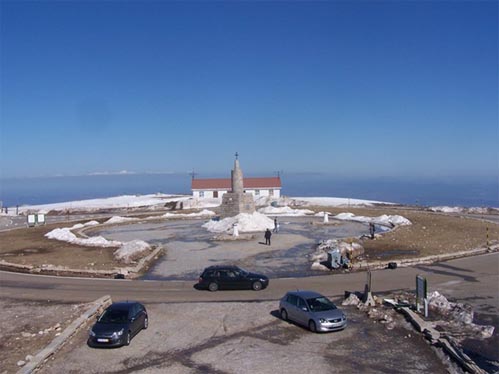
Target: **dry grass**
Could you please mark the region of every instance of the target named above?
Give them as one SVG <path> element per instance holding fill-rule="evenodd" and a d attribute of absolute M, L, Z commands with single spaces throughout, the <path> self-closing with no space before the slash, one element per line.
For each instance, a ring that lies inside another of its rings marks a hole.
<path fill-rule="evenodd" d="M 365 248 L 368 258 L 388 260 L 401 258 L 425 256 L 467 250 L 485 246 L 487 227 L 490 241 L 499 240 L 499 225 L 472 219 L 423 211 L 391 207 L 359 208 L 344 208 L 312 207 L 316 212 L 326 210 L 334 214 L 348 211 L 357 215 L 374 216 L 385 214 L 394 214 L 401 215 L 412 221 L 413 225 L 401 227 L 374 240 L 364 239 L 362 244 Z M 44 234 L 57 227 L 65 227 L 63 223 L 38 227 L 17 229 L 0 233 L 0 260 L 20 264 L 40 266 L 44 264 L 49 264 L 77 269 L 93 269 L 104 270 L 119 267 L 120 263 L 115 260 L 113 256 L 114 248 L 107 248 L 85 247 L 45 238 Z M 70 226 L 75 223 L 65 225 Z"/>
<path fill-rule="evenodd" d="M 56 228 L 73 226 L 74 222 L 65 225 L 61 223 L 31 228 L 22 228 L 4 232 L 0 232 L 0 259 L 9 262 L 19 264 L 40 266 L 44 264 L 50 264 L 58 266 L 66 266 L 72 268 L 87 269 L 111 269 L 120 264 L 113 258 L 113 252 L 116 248 L 85 247 L 56 240 L 51 240 L 44 237 L 46 233 Z"/>
<path fill-rule="evenodd" d="M 313 207 L 315 211 L 326 211 L 336 214 L 343 212 L 351 212 L 357 215 L 372 216 L 378 216 L 383 214 L 396 215 L 402 215 L 411 221 L 413 225 L 400 227 L 373 240 L 364 239 L 362 243 L 370 259 L 393 259 L 425 256 L 438 254 L 449 253 L 487 246 L 487 231 L 490 241 L 499 240 L 499 225 L 474 219 L 436 213 L 419 210 L 383 207 L 371 208 L 341 208 Z"/>

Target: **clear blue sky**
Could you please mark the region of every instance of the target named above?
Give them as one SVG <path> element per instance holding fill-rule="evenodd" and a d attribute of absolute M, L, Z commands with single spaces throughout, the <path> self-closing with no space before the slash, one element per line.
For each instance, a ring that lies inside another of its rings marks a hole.
<path fill-rule="evenodd" d="M 234 151 L 239 151 L 244 172 L 263 175 L 279 169 L 289 172 L 325 172 L 351 176 L 497 176 L 499 167 L 498 78 L 498 5 L 497 1 L 255 2 L 153 2 L 1 1 L 1 173 L 2 177 L 68 175 L 125 170 L 140 172 L 188 172 L 194 168 L 201 176 L 211 173 L 226 173 L 232 165 Z"/>

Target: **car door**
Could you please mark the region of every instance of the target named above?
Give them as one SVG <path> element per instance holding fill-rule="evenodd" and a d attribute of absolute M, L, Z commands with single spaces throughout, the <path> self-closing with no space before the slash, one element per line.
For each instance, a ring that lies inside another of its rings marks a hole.
<path fill-rule="evenodd" d="M 231 279 L 228 274 L 228 271 L 226 270 L 220 270 L 218 273 L 218 280 L 219 288 L 222 289 L 231 289 L 232 287 L 231 283 Z"/>
<path fill-rule="evenodd" d="M 288 295 L 287 300 L 287 307 L 286 309 L 288 314 L 288 318 L 293 321 L 297 322 L 297 317 L 298 319 L 297 312 L 297 296 L 293 295 Z"/>
<path fill-rule="evenodd" d="M 141 329 L 142 323 L 141 319 L 140 318 L 140 308 L 138 304 L 134 304 L 132 307 L 132 316 L 131 320 L 133 330 L 132 330 L 134 335 Z"/>
<path fill-rule="evenodd" d="M 232 280 L 234 289 L 247 289 L 251 287 L 251 284 L 249 279 L 248 278 L 244 276 L 242 272 L 236 269 L 237 270 L 230 271 L 229 273 L 229 277 L 231 276 L 230 272 L 231 273 L 233 274 L 233 278 Z"/>
<path fill-rule="evenodd" d="M 137 331 L 140 331 L 142 328 L 144 324 L 145 314 L 141 305 L 140 304 L 136 304 L 136 317 L 135 317 L 137 324 L 136 329 L 137 327 Z"/>
<path fill-rule="evenodd" d="M 297 318 L 296 322 L 301 323 L 299 324 L 307 325 L 308 323 L 308 308 L 306 303 L 304 299 L 300 297 L 297 297 L 297 303 L 296 310 Z"/>

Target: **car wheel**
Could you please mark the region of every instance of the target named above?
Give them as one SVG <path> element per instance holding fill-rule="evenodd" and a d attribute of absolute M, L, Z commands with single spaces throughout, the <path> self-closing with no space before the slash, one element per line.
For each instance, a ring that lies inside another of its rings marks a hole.
<path fill-rule="evenodd" d="M 282 320 L 287 321 L 288 319 L 288 315 L 286 310 L 285 309 L 281 309 L 280 314 Z"/>
<path fill-rule="evenodd" d="M 314 321 L 312 320 L 310 320 L 308 326 L 310 331 L 315 333 L 316 331 L 317 333 L 316 325 Z"/>
<path fill-rule="evenodd" d="M 127 347 L 130 343 L 131 339 L 130 331 L 128 331 L 125 338 L 125 344 Z"/>
<path fill-rule="evenodd" d="M 218 284 L 214 282 L 210 283 L 208 287 L 209 291 L 214 292 L 218 290 Z"/>
<path fill-rule="evenodd" d="M 258 291 L 262 289 L 262 283 L 259 281 L 255 281 L 252 285 L 252 289 L 256 291 Z"/>
<path fill-rule="evenodd" d="M 144 330 L 148 328 L 148 317 L 145 317 L 143 327 Z"/>

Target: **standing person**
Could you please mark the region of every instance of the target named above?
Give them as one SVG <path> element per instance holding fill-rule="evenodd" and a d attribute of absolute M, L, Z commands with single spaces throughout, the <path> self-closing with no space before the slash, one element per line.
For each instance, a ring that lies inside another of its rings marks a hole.
<path fill-rule="evenodd" d="M 271 229 L 267 229 L 265 232 L 264 236 L 265 238 L 265 242 L 266 240 L 265 244 L 270 246 L 271 244 L 271 239 L 270 241 L 272 234 L 270 230 Z"/>
<path fill-rule="evenodd" d="M 278 232 L 279 225 L 276 216 L 274 219 L 274 228 L 273 232 L 276 233 Z"/>
<path fill-rule="evenodd" d="M 372 223 L 370 223 L 369 226 L 369 230 L 371 239 L 374 239 L 375 229 L 375 225 Z"/>

